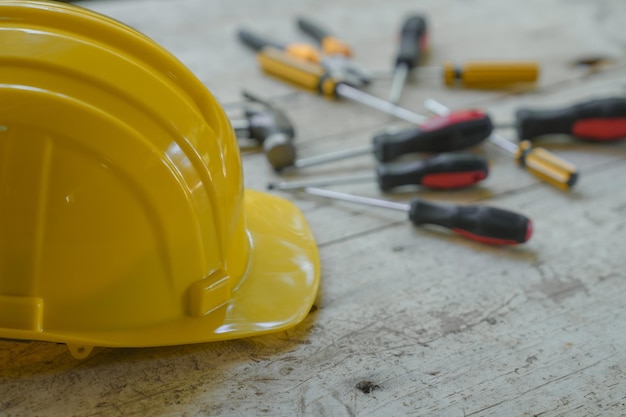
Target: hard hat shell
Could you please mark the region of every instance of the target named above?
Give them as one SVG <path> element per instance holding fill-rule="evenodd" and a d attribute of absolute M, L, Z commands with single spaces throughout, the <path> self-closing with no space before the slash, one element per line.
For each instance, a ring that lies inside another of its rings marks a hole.
<path fill-rule="evenodd" d="M 116 21 L 79 7 L 51 1 L 0 1 L 0 237 L 0 337 L 67 343 L 74 357 L 85 357 L 93 346 L 136 347 L 183 344 L 237 338 L 283 330 L 300 322 L 310 310 L 319 286 L 320 264 L 315 240 L 301 212 L 291 202 L 272 195 L 243 189 L 241 159 L 232 127 L 220 105 L 197 78 L 180 62 L 145 36 Z"/>

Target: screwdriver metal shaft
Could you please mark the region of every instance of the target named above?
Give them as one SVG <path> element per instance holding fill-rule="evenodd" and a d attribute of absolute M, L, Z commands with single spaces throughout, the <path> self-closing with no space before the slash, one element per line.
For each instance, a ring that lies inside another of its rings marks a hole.
<path fill-rule="evenodd" d="M 374 147 L 373 145 L 365 145 L 365 146 L 323 154 L 305 158 L 301 158 L 294 161 L 293 166 L 295 168 L 303 168 L 323 164 L 334 161 L 341 160 L 362 155 L 372 154 Z"/>
<path fill-rule="evenodd" d="M 341 84 L 341 83 L 336 86 L 336 94 L 340 96 L 368 106 L 414 124 L 420 124 L 427 120 L 426 117 L 394 104 L 363 92 L 346 84 Z"/>
<path fill-rule="evenodd" d="M 389 98 L 389 102 L 394 103 L 394 104 L 399 102 L 401 94 L 407 79 L 410 69 L 408 65 L 404 63 L 402 63 L 395 68 L 390 91 Z"/>
<path fill-rule="evenodd" d="M 309 187 L 316 187 L 332 185 L 350 184 L 362 182 L 368 182 L 376 180 L 377 178 L 375 174 L 365 174 L 361 175 L 355 175 L 349 176 L 317 179 L 306 181 L 285 181 L 269 183 L 267 188 L 271 190 L 275 189 L 278 190 L 292 190 L 303 189 Z"/>
<path fill-rule="evenodd" d="M 312 195 L 361 204 L 386 208 L 407 212 L 411 209 L 409 204 L 390 201 L 349 194 L 315 187 L 306 187 L 302 190 Z"/>

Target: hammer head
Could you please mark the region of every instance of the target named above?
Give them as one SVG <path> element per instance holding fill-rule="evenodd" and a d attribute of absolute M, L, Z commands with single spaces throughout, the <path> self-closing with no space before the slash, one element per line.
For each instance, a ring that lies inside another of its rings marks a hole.
<path fill-rule="evenodd" d="M 292 141 L 292 138 L 285 134 L 281 133 L 276 133 L 264 139 L 263 146 L 263 150 L 270 164 L 276 171 L 280 171 L 283 169 L 294 165 L 296 158 L 296 151 Z"/>
<path fill-rule="evenodd" d="M 268 103 L 253 96 L 248 93 L 244 93 L 245 97 L 261 105 L 261 107 L 256 109 L 248 109 L 244 112 L 248 121 L 249 138 L 258 141 L 262 146 L 265 154 L 271 166 L 278 171 L 289 166 L 293 165 L 296 159 L 296 153 L 293 141 L 295 134 L 295 130 L 291 122 L 284 112 L 276 108 Z"/>

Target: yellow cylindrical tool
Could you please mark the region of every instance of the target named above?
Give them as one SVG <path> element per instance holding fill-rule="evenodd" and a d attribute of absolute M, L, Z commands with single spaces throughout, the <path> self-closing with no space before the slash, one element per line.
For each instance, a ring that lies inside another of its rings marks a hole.
<path fill-rule="evenodd" d="M 549 183 L 554 186 L 563 190 L 568 190 L 575 184 L 578 178 L 578 174 L 575 166 L 571 164 L 542 148 L 533 148 L 530 141 L 522 141 L 519 145 L 515 158 L 518 164 L 542 180 Z"/>
<path fill-rule="evenodd" d="M 258 60 L 262 70 L 268 74 L 289 82 L 299 87 L 331 97 L 335 96 L 336 81 L 328 76 L 323 67 L 294 57 L 276 48 L 270 47 L 265 47 L 257 55 Z"/>
<path fill-rule="evenodd" d="M 536 62 L 528 61 L 472 61 L 460 66 L 457 66 L 449 62 L 444 64 L 443 69 L 443 78 L 446 86 L 454 86 L 456 85 L 467 88 L 475 88 L 490 89 L 505 88 L 517 84 L 523 84 L 534 83 L 538 79 L 540 70 L 539 66 Z"/>

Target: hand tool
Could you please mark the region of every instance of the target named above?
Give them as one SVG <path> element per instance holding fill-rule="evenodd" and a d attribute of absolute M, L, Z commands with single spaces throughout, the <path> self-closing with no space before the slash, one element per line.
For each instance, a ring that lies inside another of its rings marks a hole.
<path fill-rule="evenodd" d="M 289 55 L 302 60 L 320 64 L 321 60 L 322 60 L 321 53 L 318 48 L 313 45 L 305 43 L 294 43 L 284 44 L 265 38 L 246 29 L 239 29 L 238 34 L 239 39 L 246 45 L 257 52 L 266 47 L 273 47 L 284 51 Z"/>
<path fill-rule="evenodd" d="M 245 29 L 240 29 L 238 33 L 239 39 L 245 44 L 254 50 L 258 52 L 267 47 L 275 48 L 285 52 L 289 56 L 303 61 L 321 65 L 331 77 L 342 80 L 347 84 L 357 87 L 362 87 L 368 85 L 371 81 L 371 77 L 368 72 L 343 54 L 335 53 L 331 55 L 326 55 L 313 45 L 301 43 L 283 44 L 264 38 Z M 307 24 L 304 28 L 311 29 Z"/>
<path fill-rule="evenodd" d="M 512 142 L 496 134 L 491 134 L 488 140 L 508 152 L 513 154 L 518 165 L 524 168 L 538 178 L 562 190 L 567 190 L 575 184 L 578 178 L 578 172 L 574 166 L 546 150 L 542 148 L 533 148 L 529 141 L 522 141 L 519 146 Z M 440 115 L 444 115 L 449 111 L 445 106 L 433 99 L 429 99 L 425 101 L 425 106 L 434 112 Z"/>
<path fill-rule="evenodd" d="M 466 238 L 482 243 L 496 245 L 512 245 L 527 242 L 533 233 L 532 221 L 523 215 L 502 209 L 493 207 L 477 205 L 444 205 L 425 201 L 420 198 L 414 198 L 408 204 L 354 195 L 313 187 L 307 187 L 302 190 L 311 195 L 408 212 L 409 220 L 416 226 L 427 224 L 442 226 L 449 229 Z"/>
<path fill-rule="evenodd" d="M 285 190 L 360 182 L 365 182 L 376 180 L 381 191 L 386 192 L 398 187 L 409 185 L 419 185 L 423 187 L 435 189 L 453 189 L 471 186 L 486 178 L 488 174 L 488 164 L 486 159 L 477 155 L 456 153 L 444 153 L 428 159 L 406 163 L 382 164 L 378 166 L 375 174 L 369 174 L 339 178 L 326 178 L 307 181 L 274 182 L 268 184 L 268 189 L 274 189 Z"/>
<path fill-rule="evenodd" d="M 363 92 L 348 84 L 346 80 L 340 77 L 336 78 L 320 65 L 294 58 L 283 51 L 270 45 L 265 45 L 258 50 L 257 57 L 262 70 L 268 74 L 307 90 L 333 98 L 342 97 L 376 109 L 411 123 L 418 124 L 424 121 L 424 117 L 408 110 Z M 240 30 L 240 37 L 246 44 L 251 45 L 251 43 L 246 42 L 247 36 L 243 36 Z"/>
<path fill-rule="evenodd" d="M 593 141 L 611 141 L 626 138 L 626 97 L 608 97 L 585 101 L 563 108 L 544 110 L 521 108 L 516 111 L 516 127 L 519 140 L 533 140 L 540 136 L 554 134 L 566 134 Z"/>
<path fill-rule="evenodd" d="M 297 19 L 297 24 L 300 29 L 314 38 L 321 46 L 323 52 L 328 55 L 342 55 L 346 57 L 351 57 L 353 54 L 349 45 L 332 35 L 318 24 L 307 18 L 301 17 Z"/>
<path fill-rule="evenodd" d="M 427 153 L 440 153 L 454 151 L 471 147 L 488 138 L 492 131 L 493 126 L 490 118 L 482 112 L 470 110 L 449 113 L 444 116 L 436 116 L 423 123 L 419 127 L 393 132 L 380 133 L 373 138 L 373 144 L 336 152 L 299 159 L 294 161 L 293 167 L 302 168 L 357 156 L 373 153 L 379 162 L 389 162 L 405 154 L 422 152 Z"/>
<path fill-rule="evenodd" d="M 301 17 L 297 19 L 298 27 L 319 42 L 328 62 L 327 70 L 332 74 L 334 72 L 329 68 L 339 68 L 343 72 L 358 80 L 355 86 L 364 86 L 370 84 L 372 79 L 371 72 L 367 70 L 357 63 L 350 59 L 353 54 L 349 45 L 332 35 L 318 24 L 307 18 Z"/>
<path fill-rule="evenodd" d="M 400 34 L 400 42 L 395 61 L 395 66 L 390 93 L 388 101 L 395 104 L 398 102 L 407 77 L 410 71 L 418 65 L 427 46 L 427 22 L 425 17 L 421 15 L 412 15 L 405 20 L 402 26 Z"/>
<path fill-rule="evenodd" d="M 279 170 L 287 166 L 290 166 L 296 158 L 296 151 L 293 141 L 295 134 L 295 130 L 291 122 L 285 113 L 273 106 L 268 102 L 257 97 L 248 92 L 243 92 L 243 96 L 249 100 L 261 105 L 262 109 L 246 109 L 245 114 L 246 120 L 230 120 L 238 138 L 249 138 L 254 140 L 261 144 L 264 152 L 270 164 L 275 170 Z"/>
<path fill-rule="evenodd" d="M 536 62 L 528 61 L 469 61 L 462 65 L 455 65 L 450 62 L 444 63 L 443 67 L 420 67 L 418 73 L 418 77 L 429 76 L 436 74 L 441 74 L 445 85 L 449 87 L 458 86 L 458 87 L 480 89 L 489 89 L 508 88 L 517 84 L 528 84 L 536 82 L 539 76 L 539 66 Z"/>

